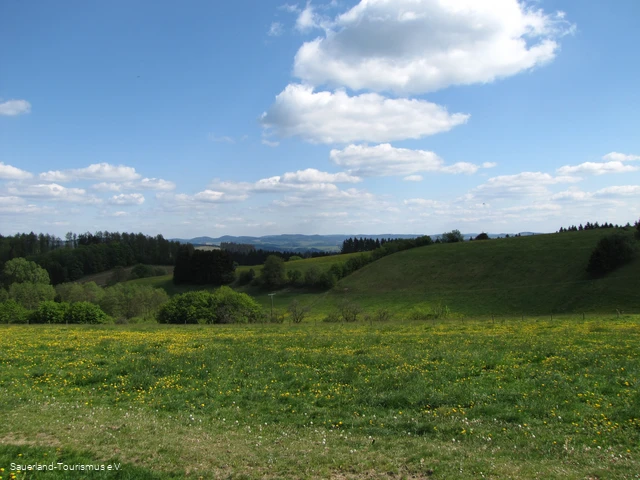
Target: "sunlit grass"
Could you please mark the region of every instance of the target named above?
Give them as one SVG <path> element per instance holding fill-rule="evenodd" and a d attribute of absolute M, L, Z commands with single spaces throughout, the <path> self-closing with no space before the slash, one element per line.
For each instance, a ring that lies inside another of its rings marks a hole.
<path fill-rule="evenodd" d="M 135 470 L 134 479 L 153 472 L 179 476 L 189 472 L 211 478 L 234 473 L 253 478 L 287 476 L 321 478 L 337 475 L 465 477 L 520 478 L 613 478 L 640 471 L 639 317 L 580 320 L 456 321 L 416 323 L 192 327 L 2 327 L 3 347 L 0 356 L 1 434 L 0 462 L 9 462 L 19 446 L 34 459 L 55 448 L 103 460 L 116 458 Z"/>

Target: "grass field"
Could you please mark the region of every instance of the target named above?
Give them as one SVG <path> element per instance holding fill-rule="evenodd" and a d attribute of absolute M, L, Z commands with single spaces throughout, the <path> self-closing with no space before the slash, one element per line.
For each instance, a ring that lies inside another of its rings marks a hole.
<path fill-rule="evenodd" d="M 95 282 L 98 286 L 106 286 L 108 282 L 114 271 L 115 270 L 109 270 L 107 271 L 82 277 L 79 281 L 81 283 Z M 160 265 L 151 265 L 151 267 L 159 267 L 165 269 L 169 275 L 168 276 L 172 276 L 173 272 L 174 266 Z M 129 267 L 123 268 L 127 275 L 130 274 L 134 267 L 135 266 L 131 266 Z M 155 278 L 154 276 L 149 278 Z"/>
<path fill-rule="evenodd" d="M 443 303 L 454 312 L 470 315 L 543 315 L 566 312 L 588 312 L 613 313 L 617 310 L 640 314 L 640 259 L 599 279 L 590 278 L 585 271 L 591 253 L 601 237 L 611 234 L 612 230 L 593 230 L 588 231 L 484 241 L 436 245 L 408 250 L 384 258 L 365 267 L 339 282 L 334 290 L 316 303 L 318 309 L 326 311 L 346 298 L 369 308 L 385 307 L 401 314 L 417 307 Z"/>
<path fill-rule="evenodd" d="M 122 463 L 120 472 L 86 475 L 65 472 L 29 472 L 16 478 L 41 479 L 82 478 L 460 478 L 637 478 L 640 470 L 640 316 L 578 320 L 513 319 L 500 322 L 460 321 L 409 323 L 166 327 L 91 327 L 9 326 L 0 328 L 4 347 L 0 352 L 0 464 L 8 478 L 10 463 Z"/>

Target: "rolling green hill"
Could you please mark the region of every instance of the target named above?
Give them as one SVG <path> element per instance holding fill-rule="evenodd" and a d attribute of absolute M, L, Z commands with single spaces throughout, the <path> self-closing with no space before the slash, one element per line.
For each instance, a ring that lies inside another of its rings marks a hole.
<path fill-rule="evenodd" d="M 435 245 L 408 250 L 380 259 L 342 280 L 317 306 L 324 309 L 346 298 L 367 307 L 386 307 L 399 312 L 421 305 L 428 306 L 441 302 L 455 312 L 480 315 L 503 314 L 543 315 L 553 313 L 604 312 L 613 313 L 617 310 L 628 312 L 640 312 L 640 258 L 601 279 L 590 278 L 585 271 L 591 252 L 601 237 L 613 233 L 612 229 L 597 230 L 483 241 Z"/>
<path fill-rule="evenodd" d="M 454 313 L 469 315 L 540 315 L 589 312 L 613 314 L 617 312 L 640 313 L 640 258 L 603 278 L 590 278 L 585 269 L 592 251 L 600 238 L 614 232 L 612 228 L 597 230 L 448 244 L 439 244 L 403 251 L 378 260 L 342 280 L 329 292 L 310 292 L 286 288 L 278 292 L 273 299 L 275 308 L 283 311 L 293 299 L 312 307 L 312 317 L 321 318 L 346 300 L 356 303 L 366 312 L 373 312 L 379 308 L 386 308 L 399 317 L 406 317 L 415 309 L 427 310 L 437 304 L 446 305 Z M 354 254 L 286 262 L 286 268 L 305 271 L 315 265 L 323 272 L 334 263 L 347 261 Z M 133 281 L 164 289 L 171 295 L 205 287 L 174 286 L 170 275 Z M 272 300 L 266 291 L 247 286 L 239 289 L 252 295 L 265 307 L 270 307 Z M 238 272 L 253 268 L 258 275 L 262 266 L 239 267 Z"/>

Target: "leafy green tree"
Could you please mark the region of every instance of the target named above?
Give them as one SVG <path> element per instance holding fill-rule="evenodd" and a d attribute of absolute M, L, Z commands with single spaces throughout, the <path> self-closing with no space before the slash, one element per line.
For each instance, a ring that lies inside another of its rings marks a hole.
<path fill-rule="evenodd" d="M 38 307 L 41 302 L 50 300 L 54 300 L 56 294 L 53 286 L 47 284 L 25 283 L 13 283 L 9 288 L 9 297 L 17 302 L 27 309 L 32 310 Z"/>
<path fill-rule="evenodd" d="M 236 292 L 230 288 L 224 286 L 212 293 L 204 291 L 190 292 L 175 296 L 160 308 L 157 318 L 160 323 L 185 324 L 191 324 L 202 323 L 206 324 L 227 323 L 255 323 L 262 317 L 262 311 L 259 305 L 248 295 Z"/>
<path fill-rule="evenodd" d="M 289 257 L 288 261 L 291 262 L 296 261 L 303 260 L 302 256 L 294 255 L 290 257 Z"/>
<path fill-rule="evenodd" d="M 632 241 L 631 237 L 623 234 L 614 234 L 601 238 L 592 253 L 587 266 L 587 272 L 594 275 L 603 275 L 612 271 L 633 260 L 636 253 L 636 248 Z"/>
<path fill-rule="evenodd" d="M 261 277 L 263 285 L 268 288 L 278 288 L 286 283 L 285 274 L 285 266 L 284 261 L 282 258 L 275 255 L 271 255 L 266 259 L 261 273 Z"/>
<path fill-rule="evenodd" d="M 77 302 L 70 305 L 66 310 L 64 320 L 70 324 L 102 324 L 111 323 L 112 319 L 105 313 L 98 306 L 88 302 Z"/>
<path fill-rule="evenodd" d="M 0 324 L 11 324 L 13 323 L 18 324 L 27 323 L 29 311 L 13 299 L 8 299 L 0 304 Z"/>
<path fill-rule="evenodd" d="M 488 240 L 491 238 L 485 233 L 481 233 L 475 237 L 475 240 Z"/>
<path fill-rule="evenodd" d="M 3 270 L 3 283 L 7 286 L 17 283 L 27 283 L 48 285 L 50 282 L 49 273 L 34 262 L 29 261 L 24 258 L 15 258 L 5 263 Z"/>
<path fill-rule="evenodd" d="M 31 323 L 54 324 L 61 324 L 65 323 L 65 315 L 69 305 L 68 303 L 60 303 L 52 301 L 43 301 L 31 315 L 30 319 Z"/>
<path fill-rule="evenodd" d="M 97 304 L 99 304 L 105 293 L 105 289 L 101 288 L 94 282 L 89 282 L 85 283 L 67 283 L 56 285 L 55 289 L 56 293 L 56 298 L 64 302 L 74 303 L 75 302 L 86 301 Z"/>
<path fill-rule="evenodd" d="M 464 238 L 460 231 L 456 229 L 457 230 L 453 230 L 450 232 L 446 232 L 442 235 L 440 239 L 442 243 L 452 243 L 463 242 Z"/>

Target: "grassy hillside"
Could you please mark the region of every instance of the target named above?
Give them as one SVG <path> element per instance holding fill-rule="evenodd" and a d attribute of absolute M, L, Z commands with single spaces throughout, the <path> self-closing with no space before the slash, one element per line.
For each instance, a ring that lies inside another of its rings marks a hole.
<path fill-rule="evenodd" d="M 329 269 L 333 264 L 345 262 L 354 256 L 363 255 L 360 253 L 354 253 L 352 254 L 336 255 L 285 262 L 285 270 L 299 270 L 304 273 L 311 268 L 315 267 L 323 272 Z M 262 265 L 257 266 L 241 266 L 236 269 L 236 274 L 253 269 L 258 276 L 262 269 Z"/>
<path fill-rule="evenodd" d="M 601 279 L 590 278 L 585 272 L 589 257 L 598 240 L 614 230 L 595 230 L 589 231 L 452 244 L 434 245 L 401 252 L 373 263 L 342 280 L 335 289 L 318 303 L 325 309 L 345 298 L 355 301 L 366 307 L 385 306 L 397 311 L 405 311 L 417 305 L 432 305 L 439 302 L 448 306 L 455 312 L 486 315 L 495 314 L 543 314 L 567 312 L 614 312 L 618 310 L 640 312 L 640 258 Z"/>
<path fill-rule="evenodd" d="M 94 282 L 100 286 L 105 286 L 116 269 L 112 269 L 106 271 L 94 274 L 84 276 L 77 282 L 82 283 Z M 159 267 L 164 269 L 170 274 L 169 277 L 171 277 L 173 272 L 174 266 L 160 265 L 151 265 L 151 267 Z M 134 268 L 134 265 L 129 267 L 125 267 L 124 270 L 128 276 Z"/>

